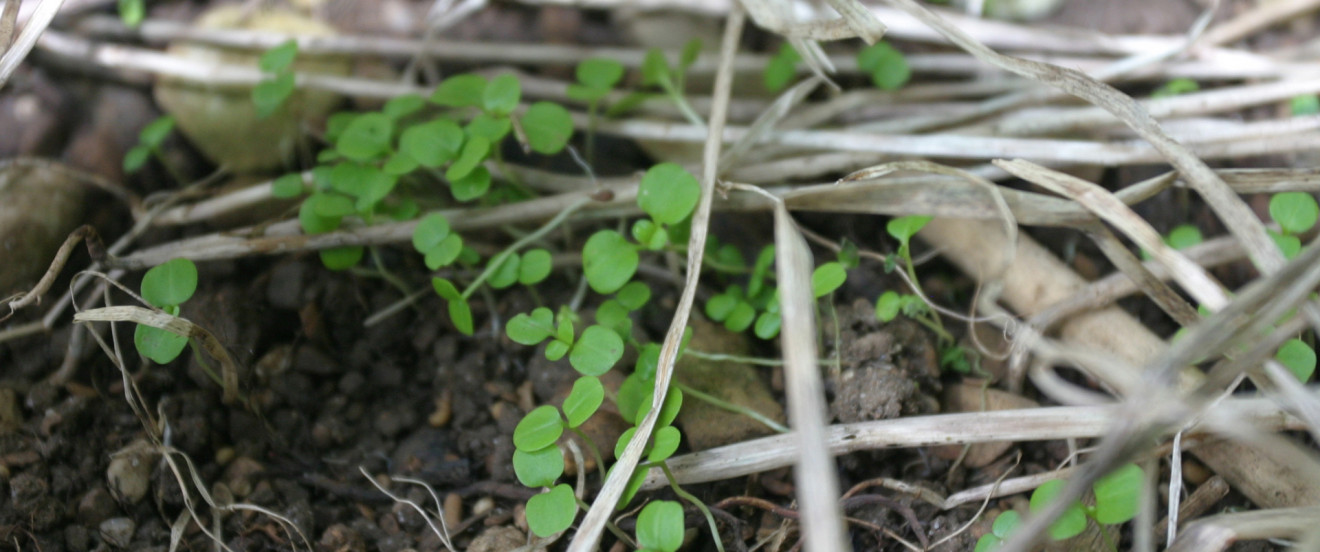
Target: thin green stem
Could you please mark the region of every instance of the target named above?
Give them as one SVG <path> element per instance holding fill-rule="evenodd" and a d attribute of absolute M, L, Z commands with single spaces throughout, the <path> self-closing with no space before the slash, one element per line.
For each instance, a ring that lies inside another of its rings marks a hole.
<path fill-rule="evenodd" d="M 791 432 L 789 428 L 752 409 L 728 402 L 680 383 L 674 382 L 685 394 L 706 402 L 718 408 L 738 414 L 745 415 L 779 433 L 786 433 Z"/>
<path fill-rule="evenodd" d="M 578 210 L 593 200 L 589 198 L 582 198 L 564 209 L 556 216 L 535 231 L 520 239 L 490 259 L 485 269 L 480 273 L 476 279 L 465 288 L 461 296 L 465 301 L 483 283 L 487 280 L 508 257 L 527 245 L 539 239 L 566 220 Z"/>
<path fill-rule="evenodd" d="M 675 104 L 680 113 L 693 125 L 705 128 L 706 123 L 690 104 L 678 88 L 671 82 L 667 80 L 661 82 L 661 87 Z"/>
<path fill-rule="evenodd" d="M 602 482 L 606 479 L 607 475 L 605 467 L 605 463 L 597 445 L 594 442 L 586 433 L 575 427 L 569 428 L 569 430 L 582 439 L 587 446 L 596 462 L 599 470 Z"/>
<path fill-rule="evenodd" d="M 715 545 L 719 552 L 724 552 L 723 542 L 712 514 L 705 504 L 699 499 L 681 488 L 677 483 L 676 479 L 669 468 L 666 462 L 662 461 L 657 464 L 663 471 L 675 494 L 691 503 L 703 513 L 709 525 Z"/>

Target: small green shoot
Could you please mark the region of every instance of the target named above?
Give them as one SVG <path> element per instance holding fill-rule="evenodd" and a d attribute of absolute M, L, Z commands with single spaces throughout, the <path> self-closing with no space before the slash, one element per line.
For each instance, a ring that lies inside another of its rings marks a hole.
<path fill-rule="evenodd" d="M 1317 361 L 1317 355 L 1312 347 L 1300 339 L 1294 339 L 1287 340 L 1278 350 L 1275 359 L 1288 369 L 1301 382 L 1306 383 L 1315 372 Z"/>
<path fill-rule="evenodd" d="M 198 277 L 196 266 L 190 259 L 177 258 L 152 268 L 146 272 L 141 283 L 141 296 L 147 303 L 176 317 L 180 310 L 179 306 L 193 295 L 197 287 Z M 150 326 L 138 325 L 135 330 L 134 343 L 140 354 L 159 364 L 167 364 L 179 356 L 188 343 L 188 337 Z"/>
<path fill-rule="evenodd" d="M 175 125 L 175 117 L 168 115 L 164 115 L 147 124 L 139 133 L 139 142 L 127 152 L 124 158 L 122 167 L 126 173 L 133 173 L 142 169 L 150 158 L 154 156 L 160 159 L 162 155 L 160 149 L 165 140 L 173 130 Z"/>
<path fill-rule="evenodd" d="M 903 54 L 886 42 L 880 41 L 860 51 L 857 56 L 857 65 L 859 69 L 870 77 L 873 84 L 881 90 L 890 91 L 896 90 L 906 84 L 911 75 L 910 69 Z"/>
<path fill-rule="evenodd" d="M 295 77 L 292 67 L 298 53 L 297 41 L 291 39 L 280 44 L 263 53 L 258 64 L 261 71 L 270 76 L 257 84 L 250 93 L 258 119 L 264 119 L 276 113 L 295 90 Z"/>
<path fill-rule="evenodd" d="M 1289 111 L 1292 116 L 1303 116 L 1320 114 L 1320 97 L 1315 94 L 1306 94 L 1293 97 L 1289 102 Z"/>
<path fill-rule="evenodd" d="M 1125 523 L 1135 517 L 1140 505 L 1140 496 L 1145 474 L 1137 465 L 1129 463 L 1122 466 L 1096 481 L 1092 487 L 1096 506 L 1087 506 L 1078 501 L 1071 503 L 1064 512 L 1048 529 L 1051 538 L 1057 541 L 1071 538 L 1083 532 L 1089 519 L 1103 525 L 1113 525 Z M 987 535 L 978 541 L 976 551 L 996 550 L 1021 521 L 1015 511 L 1001 513 L 995 520 L 991 535 Z M 1042 484 L 1032 493 L 1029 503 L 1030 511 L 1034 513 L 1047 507 L 1067 484 L 1067 480 L 1057 479 Z M 1001 520 L 1009 516 L 1001 526 Z"/>
<path fill-rule="evenodd" d="M 1021 516 L 1017 511 L 1009 510 L 999 514 L 993 522 L 991 532 L 982 536 L 975 545 L 974 552 L 991 552 L 999 549 L 1021 523 Z"/>
<path fill-rule="evenodd" d="M 1162 98 L 1180 95 L 1195 92 L 1200 90 L 1198 83 L 1190 79 L 1184 78 L 1177 78 L 1169 81 L 1158 88 L 1152 94 L 1151 98 Z"/>
<path fill-rule="evenodd" d="M 529 528 L 537 536 L 547 538 L 568 529 L 577 515 L 578 507 L 572 488 L 566 484 L 559 484 L 548 491 L 528 499 L 525 512 Z"/>
<path fill-rule="evenodd" d="M 795 77 L 797 64 L 801 61 L 801 57 L 791 44 L 785 42 L 780 47 L 779 51 L 768 61 L 763 73 L 763 83 L 767 90 L 774 92 L 778 92 L 784 89 Z"/>
<path fill-rule="evenodd" d="M 121 21 L 127 28 L 137 28 L 145 18 L 145 0 L 118 0 L 118 13 Z"/>
<path fill-rule="evenodd" d="M 1281 232 L 1267 231 L 1287 259 L 1295 258 L 1301 249 L 1301 242 L 1298 235 L 1309 231 L 1320 217 L 1320 206 L 1311 194 L 1303 192 L 1286 192 L 1272 195 L 1269 205 L 1269 212 L 1272 219 L 1280 225 Z"/>

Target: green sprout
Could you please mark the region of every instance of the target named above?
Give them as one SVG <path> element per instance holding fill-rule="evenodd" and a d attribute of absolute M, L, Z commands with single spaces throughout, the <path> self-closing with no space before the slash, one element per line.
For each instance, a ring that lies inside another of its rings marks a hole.
<path fill-rule="evenodd" d="M 1288 369 L 1299 381 L 1304 383 L 1308 381 L 1315 371 L 1317 362 L 1317 355 L 1312 347 L 1300 339 L 1293 338 L 1282 344 L 1276 353 L 1275 359 Z"/>
<path fill-rule="evenodd" d="M 763 83 L 767 90 L 774 92 L 778 92 L 784 89 L 796 75 L 796 66 L 801 61 L 801 57 L 791 44 L 784 42 L 778 52 L 768 61 L 763 73 Z"/>
<path fill-rule="evenodd" d="M 258 119 L 264 119 L 276 113 L 295 90 L 295 76 L 292 69 L 292 65 L 298 54 L 298 46 L 295 40 L 290 39 L 264 52 L 259 59 L 258 65 L 261 71 L 272 76 L 259 82 L 251 91 L 251 96 Z"/>
<path fill-rule="evenodd" d="M 123 170 L 127 173 L 134 173 L 142 169 L 150 158 L 155 157 L 168 168 L 161 152 L 161 147 L 165 140 L 173 130 L 176 122 L 173 116 L 165 115 L 158 118 L 149 123 L 140 131 L 138 144 L 132 147 L 125 155 L 122 165 Z"/>
<path fill-rule="evenodd" d="M 682 544 L 684 533 L 683 510 L 677 502 L 660 500 L 647 504 L 638 515 L 636 527 L 637 542 L 639 547 L 639 552 L 676 552 Z"/>
<path fill-rule="evenodd" d="M 858 69 L 868 75 L 875 86 L 882 90 L 889 91 L 896 90 L 905 84 L 910 78 L 911 72 L 906 60 L 902 53 L 886 42 L 880 41 L 858 52 L 857 59 Z"/>
<path fill-rule="evenodd" d="M 1320 96 L 1313 94 L 1306 94 L 1292 97 L 1289 102 L 1289 111 L 1292 116 L 1303 116 L 1320 114 Z"/>
<path fill-rule="evenodd" d="M 145 17 L 145 0 L 118 0 L 118 13 L 121 21 L 126 27 L 135 28 L 139 26 Z"/>
<path fill-rule="evenodd" d="M 1301 252 L 1301 242 L 1298 235 L 1306 232 L 1313 228 L 1320 217 L 1320 206 L 1311 194 L 1303 192 L 1286 192 L 1273 195 L 1269 203 L 1269 212 L 1271 217 L 1281 228 L 1280 232 L 1270 231 L 1268 232 L 1288 260 L 1294 258 Z"/>
<path fill-rule="evenodd" d="M 1195 92 L 1200 90 L 1199 84 L 1190 79 L 1184 78 L 1172 79 L 1158 88 L 1152 93 L 1152 98 L 1163 98 Z"/>
<path fill-rule="evenodd" d="M 590 58 L 578 63 L 575 74 L 578 83 L 570 84 L 567 91 L 569 98 L 588 103 L 588 121 L 586 142 L 588 163 L 594 159 L 594 136 L 598 109 L 601 102 L 618 83 L 624 74 L 624 68 L 618 61 L 608 58 Z"/>
<path fill-rule="evenodd" d="M 146 272 L 141 283 L 141 296 L 147 303 L 173 316 L 178 316 L 181 304 L 191 298 L 197 288 L 198 276 L 196 265 L 189 259 L 177 258 L 152 268 Z M 135 328 L 134 343 L 139 353 L 159 364 L 167 364 L 179 356 L 188 343 L 188 337 L 180 335 L 153 326 L 139 325 Z"/>
<path fill-rule="evenodd" d="M 1078 500 L 1071 503 L 1064 512 L 1048 529 L 1051 539 L 1058 541 L 1075 537 L 1086 529 L 1089 519 L 1101 525 L 1115 525 L 1125 523 L 1135 517 L 1140 505 L 1140 495 L 1145 473 L 1136 464 L 1128 463 L 1096 481 L 1091 488 L 1096 502 L 1094 506 L 1085 505 Z M 981 537 L 974 548 L 975 552 L 989 552 L 999 549 L 1020 524 L 1020 514 L 1013 511 L 1005 511 L 998 516 L 992 525 L 992 532 Z M 1032 493 L 1029 503 L 1030 511 L 1034 513 L 1044 509 L 1052 503 L 1067 484 L 1067 480 L 1057 479 L 1042 484 Z"/>

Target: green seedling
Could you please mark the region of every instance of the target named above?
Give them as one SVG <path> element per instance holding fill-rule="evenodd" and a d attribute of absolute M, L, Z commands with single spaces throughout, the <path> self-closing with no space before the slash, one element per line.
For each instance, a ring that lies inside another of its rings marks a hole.
<path fill-rule="evenodd" d="M 175 120 L 173 116 L 166 115 L 153 120 L 140 131 L 138 143 L 127 152 L 124 157 L 122 167 L 126 173 L 134 173 L 142 169 L 150 158 L 155 157 L 163 164 L 165 163 L 161 150 L 161 146 L 174 128 Z"/>
<path fill-rule="evenodd" d="M 693 39 L 686 43 L 680 54 L 678 66 L 671 69 L 663 51 L 656 49 L 649 50 L 644 58 L 641 70 L 643 87 L 659 88 L 665 96 L 671 100 L 683 116 L 691 123 L 698 126 L 705 126 L 705 122 L 692 107 L 683 94 L 687 70 L 700 54 L 702 44 L 699 39 Z M 640 91 L 628 95 L 617 104 L 613 105 L 610 110 L 611 115 L 629 110 L 653 95 L 649 93 Z"/>
<path fill-rule="evenodd" d="M 1198 83 L 1190 79 L 1183 78 L 1179 78 L 1168 81 L 1152 92 L 1152 98 L 1163 98 L 1195 92 L 1200 90 Z"/>
<path fill-rule="evenodd" d="M 910 79 L 911 71 L 903 54 L 886 42 L 880 41 L 860 51 L 857 56 L 857 65 L 859 69 L 870 77 L 872 82 L 878 89 L 889 91 L 896 90 L 904 85 Z"/>
<path fill-rule="evenodd" d="M 1280 346 L 1274 358 L 1284 366 L 1303 383 L 1307 382 L 1315 372 L 1317 361 L 1317 355 L 1312 347 L 1300 339 L 1290 339 Z"/>
<path fill-rule="evenodd" d="M 1300 253 L 1301 243 L 1299 235 L 1312 229 L 1320 216 L 1320 206 L 1311 194 L 1303 192 L 1285 192 L 1273 195 L 1269 203 L 1269 212 L 1272 219 L 1279 224 L 1281 230 L 1276 232 L 1270 229 L 1269 233 L 1286 258 L 1293 259 Z"/>
<path fill-rule="evenodd" d="M 1289 108 L 1291 116 L 1303 116 L 1320 114 L 1320 96 L 1313 94 L 1306 94 L 1293 97 L 1289 102 Z"/>
<path fill-rule="evenodd" d="M 152 268 L 145 273 L 141 285 L 141 297 L 149 304 L 173 316 L 178 316 L 181 304 L 188 300 L 195 292 L 198 280 L 196 265 L 189 259 L 177 258 Z M 139 324 L 135 329 L 134 344 L 140 354 L 160 364 L 167 364 L 179 356 L 188 343 L 188 338 L 159 328 Z"/>
<path fill-rule="evenodd" d="M 1162 240 L 1164 244 L 1176 250 L 1183 250 L 1203 242 L 1204 238 L 1198 227 L 1192 224 L 1181 224 L 1170 230 L 1168 234 L 1164 236 Z M 1140 253 L 1142 259 L 1147 260 L 1151 258 L 1151 253 L 1143 248 Z"/>
<path fill-rule="evenodd" d="M 779 51 L 768 61 L 763 73 L 763 83 L 766 89 L 772 92 L 778 92 L 784 89 L 793 80 L 797 72 L 796 68 L 801 59 L 800 55 L 789 43 L 785 42 L 780 47 Z"/>
<path fill-rule="evenodd" d="M 258 65 L 261 71 L 268 76 L 256 85 L 250 93 L 258 119 L 264 119 L 272 115 L 280 109 L 295 89 L 295 75 L 291 67 L 298 54 L 297 42 L 291 39 L 264 52 L 259 59 Z"/>
<path fill-rule="evenodd" d="M 639 552 L 676 552 L 682 544 L 684 533 L 683 509 L 677 502 L 660 500 L 649 503 L 642 510 L 637 518 L 636 533 Z"/>
<path fill-rule="evenodd" d="M 567 91 L 569 98 L 588 103 L 588 121 L 586 142 L 588 163 L 594 159 L 594 135 L 598 110 L 601 102 L 614 88 L 622 78 L 624 71 L 622 64 L 615 60 L 607 58 L 588 58 L 577 65 L 575 73 L 577 82 L 569 86 Z"/>
<path fill-rule="evenodd" d="M 118 0 L 118 13 L 121 21 L 126 27 L 135 28 L 145 19 L 145 0 Z"/>
<path fill-rule="evenodd" d="M 1101 525 L 1115 525 L 1125 523 L 1135 517 L 1140 505 L 1140 495 L 1145 473 L 1135 464 L 1128 463 L 1096 481 L 1092 488 L 1095 500 L 1095 506 L 1088 506 L 1075 500 L 1048 529 L 1051 538 L 1056 541 L 1069 539 L 1084 531 L 1089 519 Z M 989 552 L 998 549 L 1020 524 L 1020 515 L 1009 510 L 999 515 L 992 526 L 992 532 L 981 537 L 975 548 L 975 552 Z M 1029 510 L 1034 513 L 1046 508 L 1064 488 L 1067 482 L 1061 479 L 1047 482 L 1038 487 L 1031 495 Z"/>

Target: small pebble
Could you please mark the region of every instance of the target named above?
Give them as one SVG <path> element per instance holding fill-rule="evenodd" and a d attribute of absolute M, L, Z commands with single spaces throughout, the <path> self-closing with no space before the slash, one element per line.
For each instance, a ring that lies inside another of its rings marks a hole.
<path fill-rule="evenodd" d="M 447 527 L 452 531 L 461 524 L 463 517 L 462 515 L 463 505 L 462 497 L 456 493 L 450 493 L 445 496 L 443 503 L 443 517 Z"/>
<path fill-rule="evenodd" d="M 100 534 L 105 543 L 114 548 L 125 548 L 129 545 L 136 530 L 136 524 L 132 519 L 125 517 L 119 517 L 106 520 L 100 524 L 99 528 Z"/>

